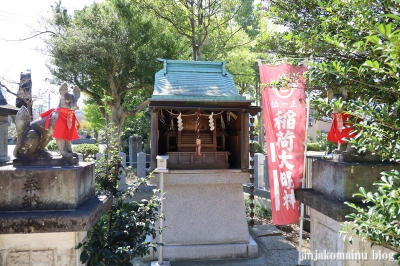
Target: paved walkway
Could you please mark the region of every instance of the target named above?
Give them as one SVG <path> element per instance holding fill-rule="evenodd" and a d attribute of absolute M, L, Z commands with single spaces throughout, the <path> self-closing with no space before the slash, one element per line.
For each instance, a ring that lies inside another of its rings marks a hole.
<path fill-rule="evenodd" d="M 237 266 L 241 265 L 246 266 L 294 266 L 298 265 L 298 257 L 299 253 L 292 243 L 286 240 L 281 231 L 274 226 L 269 224 L 264 225 L 257 225 L 249 229 L 251 235 L 258 245 L 259 256 L 257 258 L 241 259 L 204 260 L 178 261 L 171 261 L 170 266 L 201 266 L 206 265 L 211 266 L 218 265 Z M 131 262 L 136 266 L 150 266 L 152 262 L 143 262 L 140 257 Z M 310 261 L 302 261 L 300 265 L 310 265 Z"/>

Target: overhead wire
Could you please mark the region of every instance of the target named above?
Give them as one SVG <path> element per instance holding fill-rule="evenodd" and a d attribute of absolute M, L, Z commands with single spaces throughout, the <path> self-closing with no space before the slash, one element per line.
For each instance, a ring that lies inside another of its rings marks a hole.
<path fill-rule="evenodd" d="M 34 17 L 22 15 L 14 13 L 4 11 L 0 11 L 0 20 L 6 21 L 14 23 L 20 23 L 22 24 L 26 23 L 30 23 L 34 21 L 35 19 Z"/>
<path fill-rule="evenodd" d="M 5 11 L 1 11 L 0 9 L 0 13 L 3 13 L 17 17 L 20 17 L 24 19 L 29 18 L 35 19 L 34 18 L 36 17 L 30 16 L 22 15 L 15 13 Z"/>

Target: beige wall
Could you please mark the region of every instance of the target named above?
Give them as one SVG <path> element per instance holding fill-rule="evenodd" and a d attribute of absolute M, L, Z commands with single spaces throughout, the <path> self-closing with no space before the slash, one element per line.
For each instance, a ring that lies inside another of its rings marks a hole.
<path fill-rule="evenodd" d="M 329 132 L 329 131 L 331 127 L 331 122 L 319 121 L 311 118 L 309 119 L 308 130 L 308 136 L 311 140 L 311 142 L 315 142 L 317 134 L 317 131 L 325 132 Z"/>

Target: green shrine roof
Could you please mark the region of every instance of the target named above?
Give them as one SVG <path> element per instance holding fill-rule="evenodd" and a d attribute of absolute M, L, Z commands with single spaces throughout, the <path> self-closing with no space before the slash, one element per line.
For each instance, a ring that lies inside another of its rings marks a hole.
<path fill-rule="evenodd" d="M 197 61 L 169 60 L 162 59 L 158 59 L 165 63 L 162 70 L 158 71 L 155 75 L 155 82 L 153 95 L 150 101 L 158 100 L 189 101 L 203 101 L 213 102 L 218 101 L 231 102 L 233 101 L 248 102 L 245 97 L 239 94 L 234 83 L 232 75 L 227 72 L 225 68 L 225 62 Z"/>

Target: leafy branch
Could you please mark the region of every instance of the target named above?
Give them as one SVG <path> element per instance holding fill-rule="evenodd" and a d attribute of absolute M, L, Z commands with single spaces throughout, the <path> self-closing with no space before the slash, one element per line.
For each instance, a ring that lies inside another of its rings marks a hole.
<path fill-rule="evenodd" d="M 157 232 L 156 222 L 161 217 L 158 211 L 160 203 L 160 198 L 154 193 L 149 200 L 143 200 L 139 202 L 132 200 L 139 187 L 147 183 L 147 182 L 152 175 L 137 180 L 133 186 L 123 193 L 117 189 L 121 174 L 125 169 L 122 168 L 122 161 L 119 155 L 119 146 L 114 134 L 110 132 L 116 129 L 112 128 L 106 132 L 106 145 L 103 156 L 96 162 L 95 176 L 96 186 L 98 193 L 108 193 L 117 198 L 108 213 L 103 216 L 88 233 L 87 236 L 76 248 L 82 250 L 80 257 L 81 262 L 90 265 L 132 265 L 131 261 L 136 257 L 149 254 L 151 250 L 156 250 L 159 243 L 148 242 L 146 237 L 150 236 L 155 239 Z"/>

